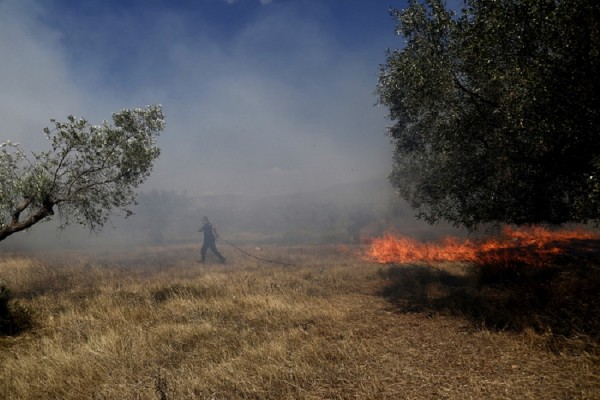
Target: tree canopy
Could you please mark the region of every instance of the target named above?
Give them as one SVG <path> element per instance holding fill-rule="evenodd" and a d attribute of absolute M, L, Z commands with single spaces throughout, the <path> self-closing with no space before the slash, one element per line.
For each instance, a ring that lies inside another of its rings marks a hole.
<path fill-rule="evenodd" d="M 94 231 L 104 225 L 115 207 L 129 214 L 128 206 L 135 202 L 135 189 L 149 176 L 154 162 L 160 152 L 155 140 L 164 127 L 164 118 L 161 107 L 156 105 L 140 109 L 125 109 L 112 115 L 114 126 L 105 121 L 102 125 L 91 125 L 85 119 L 69 116 L 64 123 L 51 120 L 54 126 L 44 130 L 51 147 L 50 151 L 26 153 L 19 146 L 8 141 L 0 145 L 0 241 L 12 234 L 28 228 L 39 222 L 51 218 L 58 210 L 62 227 L 76 221 Z"/>
<path fill-rule="evenodd" d="M 386 62 L 381 68 L 377 90 L 380 103 L 387 107 L 393 124 L 387 130 L 395 146 L 393 169 L 389 177 L 391 182 L 422 218 L 430 222 L 444 220 L 473 229 L 485 223 L 531 224 L 538 223 L 557 224 L 600 220 L 600 137 L 599 133 L 600 53 L 600 3 L 586 0 L 510 0 L 488 1 L 466 0 L 459 11 L 447 10 L 442 0 L 410 1 L 405 10 L 391 10 L 397 21 L 397 34 L 405 38 L 405 46 L 388 53 Z"/>

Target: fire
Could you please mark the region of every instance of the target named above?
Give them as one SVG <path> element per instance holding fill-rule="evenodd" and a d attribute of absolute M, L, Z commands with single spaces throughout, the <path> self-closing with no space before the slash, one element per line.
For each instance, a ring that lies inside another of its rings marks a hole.
<path fill-rule="evenodd" d="M 599 235 L 581 230 L 551 230 L 541 227 L 535 227 L 524 229 L 514 229 L 506 226 L 499 237 L 476 241 L 451 237 L 446 238 L 439 242 L 422 242 L 403 236 L 399 236 L 388 233 L 381 237 L 372 239 L 366 255 L 367 258 L 379 263 L 441 262 L 493 262 L 498 263 L 519 261 L 531 264 L 546 263 L 551 257 L 562 253 L 566 242 L 576 240 L 598 239 Z"/>
<path fill-rule="evenodd" d="M 473 261 L 476 255 L 476 249 L 472 242 L 468 240 L 460 241 L 459 239 L 450 237 L 445 239 L 440 243 L 430 243 L 419 242 L 414 239 L 402 236 L 398 236 L 388 233 L 382 237 L 372 239 L 368 253 L 368 257 L 376 262 L 385 263 L 403 263 L 419 261 L 433 262 L 440 261 Z"/>

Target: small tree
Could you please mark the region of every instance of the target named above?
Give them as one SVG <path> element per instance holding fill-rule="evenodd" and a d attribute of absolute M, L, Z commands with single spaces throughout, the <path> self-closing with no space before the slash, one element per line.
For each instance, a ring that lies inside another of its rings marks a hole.
<path fill-rule="evenodd" d="M 50 120 L 54 125 L 53 129 L 45 128 L 44 132 L 51 145 L 51 151 L 27 154 L 18 146 L 8 141 L 0 145 L 0 241 L 15 233 L 26 229 L 41 221 L 49 219 L 58 211 L 62 228 L 75 221 L 91 230 L 97 230 L 107 221 L 114 207 L 123 211 L 128 215 L 132 213 L 126 208 L 135 201 L 135 189 L 149 176 L 155 159 L 159 156 L 160 151 L 156 144 L 156 138 L 164 128 L 164 117 L 160 106 L 155 105 L 140 109 L 125 109 L 112 115 L 114 126 L 106 122 L 99 126 L 91 125 L 85 120 L 69 116 L 66 123 Z"/>

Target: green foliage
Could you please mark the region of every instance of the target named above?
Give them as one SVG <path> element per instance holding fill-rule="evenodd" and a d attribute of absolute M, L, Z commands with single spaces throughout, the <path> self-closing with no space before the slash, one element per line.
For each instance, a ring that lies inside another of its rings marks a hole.
<path fill-rule="evenodd" d="M 161 106 L 150 106 L 144 109 L 126 109 L 113 114 L 114 127 L 106 122 L 98 126 L 91 125 L 85 120 L 69 116 L 67 122 L 52 121 L 54 128 L 44 130 L 52 150 L 27 156 L 18 145 L 7 142 L 1 145 L 0 162 L 0 241 L 14 233 L 28 228 L 36 223 L 54 215 L 55 208 L 59 211 L 62 227 L 74 221 L 93 230 L 100 228 L 107 221 L 112 210 L 116 208 L 128 213 L 127 207 L 135 201 L 135 189 L 149 176 L 154 161 L 159 155 L 160 151 L 156 144 L 156 138 L 165 126 Z"/>
<path fill-rule="evenodd" d="M 398 22 L 397 34 L 406 38 L 406 47 L 389 53 L 381 69 L 377 91 L 381 104 L 388 106 L 390 119 L 395 122 L 388 132 L 395 145 L 394 164 L 390 180 L 404 198 L 429 222 L 444 220 L 473 229 L 483 223 L 510 223 L 519 224 L 599 221 L 600 217 L 600 145 L 599 128 L 600 3 L 581 0 L 549 0 L 465 1 L 463 9 L 457 13 L 446 10 L 442 0 L 411 1 L 408 9 L 392 11 Z"/>

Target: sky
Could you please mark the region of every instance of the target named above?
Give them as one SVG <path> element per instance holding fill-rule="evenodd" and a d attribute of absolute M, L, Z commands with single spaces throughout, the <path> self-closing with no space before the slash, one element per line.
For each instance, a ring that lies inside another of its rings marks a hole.
<path fill-rule="evenodd" d="M 82 116 L 95 125 L 111 118 L 112 113 L 123 108 L 142 107 L 149 104 L 162 104 L 167 125 L 158 142 L 162 152 L 144 189 L 172 190 L 193 195 L 279 195 L 320 190 L 334 185 L 385 177 L 392 165 L 392 148 L 384 128 L 391 123 L 374 95 L 380 66 L 385 62 L 386 50 L 401 47 L 402 39 L 394 35 L 395 23 L 388 8 L 404 8 L 406 1 L 373 0 L 0 0 L 0 141 L 19 142 L 24 150 L 46 150 L 43 128 L 50 125 L 49 119 L 65 120 L 68 115 Z"/>

